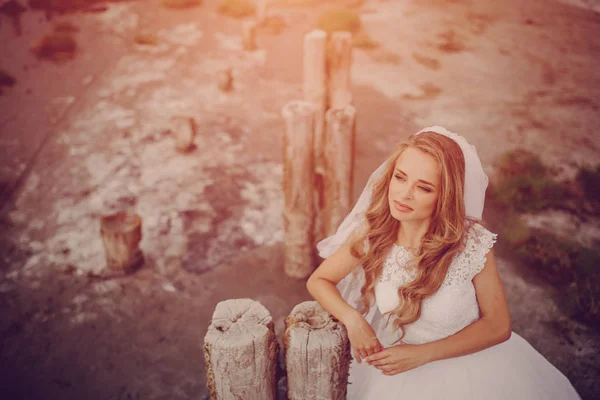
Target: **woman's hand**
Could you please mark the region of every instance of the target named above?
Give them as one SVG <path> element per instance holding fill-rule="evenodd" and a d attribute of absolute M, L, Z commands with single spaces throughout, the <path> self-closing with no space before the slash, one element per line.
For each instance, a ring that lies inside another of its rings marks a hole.
<path fill-rule="evenodd" d="M 345 326 L 347 330 L 350 343 L 355 360 L 359 363 L 367 357 L 374 354 L 383 349 L 383 347 L 377 338 L 373 329 L 361 314 L 357 312 L 345 321 Z"/>
<path fill-rule="evenodd" d="M 402 344 L 387 348 L 375 354 L 369 356 L 365 360 L 368 364 L 374 366 L 380 370 L 386 375 L 390 376 L 416 368 L 429 362 L 428 356 L 419 345 L 406 344 Z"/>

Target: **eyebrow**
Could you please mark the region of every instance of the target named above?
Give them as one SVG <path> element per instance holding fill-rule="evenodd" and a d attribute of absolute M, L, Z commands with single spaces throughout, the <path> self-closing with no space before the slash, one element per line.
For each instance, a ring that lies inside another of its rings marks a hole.
<path fill-rule="evenodd" d="M 420 179 L 418 181 L 431 186 L 431 187 L 435 188 L 435 185 L 434 185 L 430 182 Z M 406 176 L 408 176 L 405 172 L 397 168 L 396 167 L 395 171 L 400 173 Z"/>

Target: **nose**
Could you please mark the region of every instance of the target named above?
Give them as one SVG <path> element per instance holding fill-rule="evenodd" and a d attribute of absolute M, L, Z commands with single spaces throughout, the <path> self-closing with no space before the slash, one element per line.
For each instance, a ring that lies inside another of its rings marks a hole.
<path fill-rule="evenodd" d="M 412 199 L 414 196 L 414 192 L 415 188 L 409 185 L 407 185 L 404 189 L 402 196 L 403 199 Z"/>

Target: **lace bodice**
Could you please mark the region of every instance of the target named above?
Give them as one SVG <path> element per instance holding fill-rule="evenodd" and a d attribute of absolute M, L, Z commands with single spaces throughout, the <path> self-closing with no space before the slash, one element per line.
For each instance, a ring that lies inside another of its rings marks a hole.
<path fill-rule="evenodd" d="M 456 333 L 479 318 L 479 309 L 472 280 L 484 267 L 487 254 L 495 242 L 497 236 L 476 222 L 468 229 L 464 249 L 453 260 L 441 287 L 435 294 L 423 301 L 420 319 L 412 324 L 405 326 L 406 333 L 402 341 L 406 343 L 423 343 L 443 338 Z M 381 276 L 375 286 L 375 303 L 367 315 L 367 319 L 376 331 L 381 341 L 391 345 L 399 336 L 399 332 L 394 331 L 391 323 L 386 325 L 387 318 L 381 318 L 397 306 L 399 301 L 398 288 L 416 278 L 416 271 L 408 265 L 413 256 L 403 247 L 394 245 L 384 263 Z M 337 286 L 348 303 L 356 307 L 360 298 L 360 288 L 365 280 L 360 267 L 356 274 L 350 274 Z"/>

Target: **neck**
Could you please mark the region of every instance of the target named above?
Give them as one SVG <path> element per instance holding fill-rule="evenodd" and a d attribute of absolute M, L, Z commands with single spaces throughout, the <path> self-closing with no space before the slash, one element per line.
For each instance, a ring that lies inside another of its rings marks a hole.
<path fill-rule="evenodd" d="M 400 245 L 414 249 L 418 249 L 420 245 L 423 238 L 427 232 L 429 228 L 430 224 L 430 218 L 425 220 L 417 221 L 405 221 L 400 224 L 400 228 L 398 234 L 398 242 Z"/>

